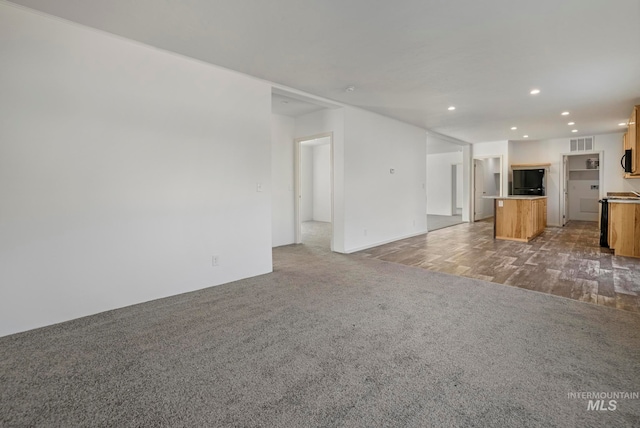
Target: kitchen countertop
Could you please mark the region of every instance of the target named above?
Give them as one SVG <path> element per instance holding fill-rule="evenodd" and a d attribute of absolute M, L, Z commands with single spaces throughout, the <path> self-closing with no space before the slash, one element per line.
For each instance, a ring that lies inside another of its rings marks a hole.
<path fill-rule="evenodd" d="M 609 203 L 625 203 L 640 204 L 640 193 L 631 191 L 626 192 L 608 192 L 606 197 L 603 199 L 607 199 Z"/>
<path fill-rule="evenodd" d="M 507 196 L 483 196 L 483 198 L 490 199 L 502 199 L 527 200 L 531 200 L 547 198 L 547 196 L 531 195 L 511 195 Z"/>
<path fill-rule="evenodd" d="M 625 203 L 636 204 L 640 204 L 640 198 L 622 197 L 605 197 L 606 200 L 607 198 L 608 203 Z"/>

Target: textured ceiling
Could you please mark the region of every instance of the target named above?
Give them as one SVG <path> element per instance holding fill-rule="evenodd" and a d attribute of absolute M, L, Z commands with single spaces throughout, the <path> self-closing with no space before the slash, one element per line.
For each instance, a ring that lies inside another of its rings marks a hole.
<path fill-rule="evenodd" d="M 618 123 L 628 119 L 633 104 L 640 104 L 640 0 L 484 0 L 405 0 L 393 1 L 353 0 L 162 0 L 14 0 L 19 4 L 102 30 L 340 102 L 354 105 L 468 142 L 519 139 L 526 133 L 530 139 L 557 138 L 621 131 Z M 533 97 L 528 92 L 537 87 L 542 93 Z M 571 112 L 569 117 L 559 116 L 565 109 Z M 453 112 L 446 110 L 451 104 L 457 108 Z M 569 120 L 577 123 L 572 128 L 566 124 Z M 353 84 L 355 92 L 344 91 Z"/>

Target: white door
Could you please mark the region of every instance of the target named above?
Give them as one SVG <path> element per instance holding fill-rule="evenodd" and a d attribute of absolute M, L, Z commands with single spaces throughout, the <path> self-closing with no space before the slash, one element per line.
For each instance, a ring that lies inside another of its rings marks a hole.
<path fill-rule="evenodd" d="M 484 165 L 482 160 L 474 159 L 474 221 L 480 220 L 484 218 L 484 201 L 483 196 L 485 195 L 484 188 Z"/>

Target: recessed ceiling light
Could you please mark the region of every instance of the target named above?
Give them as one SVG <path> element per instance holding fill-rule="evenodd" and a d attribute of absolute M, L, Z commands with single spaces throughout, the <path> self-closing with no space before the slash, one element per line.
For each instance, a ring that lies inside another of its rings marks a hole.
<path fill-rule="evenodd" d="M 571 114 L 567 111 L 565 111 L 560 114 L 564 116 Z"/>
<path fill-rule="evenodd" d="M 530 136 L 526 135 L 523 135 L 523 138 L 527 138 Z"/>
<path fill-rule="evenodd" d="M 575 125 L 575 122 L 568 122 L 567 125 L 572 126 L 570 125 Z"/>
<path fill-rule="evenodd" d="M 451 106 L 447 108 L 449 109 L 447 110 L 452 111 L 456 109 L 456 108 L 455 106 Z"/>
<path fill-rule="evenodd" d="M 627 123 L 626 122 L 622 122 L 617 125 L 621 126 L 627 126 Z"/>
<path fill-rule="evenodd" d="M 575 133 L 579 132 L 578 131 L 577 129 L 574 129 L 570 132 Z"/>
<path fill-rule="evenodd" d="M 347 86 L 345 89 L 346 92 L 351 92 L 355 91 L 355 86 Z"/>
<path fill-rule="evenodd" d="M 514 126 L 509 129 L 513 130 L 517 130 L 517 127 Z"/>
<path fill-rule="evenodd" d="M 532 89 L 530 92 L 531 95 L 536 95 L 540 93 L 540 90 L 538 89 Z"/>

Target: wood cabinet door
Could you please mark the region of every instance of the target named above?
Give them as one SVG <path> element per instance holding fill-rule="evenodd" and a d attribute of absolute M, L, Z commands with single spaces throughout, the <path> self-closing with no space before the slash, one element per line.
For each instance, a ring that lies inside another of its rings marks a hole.
<path fill-rule="evenodd" d="M 640 204 L 609 203 L 609 247 L 615 251 L 615 255 L 634 257 L 640 257 Z"/>

